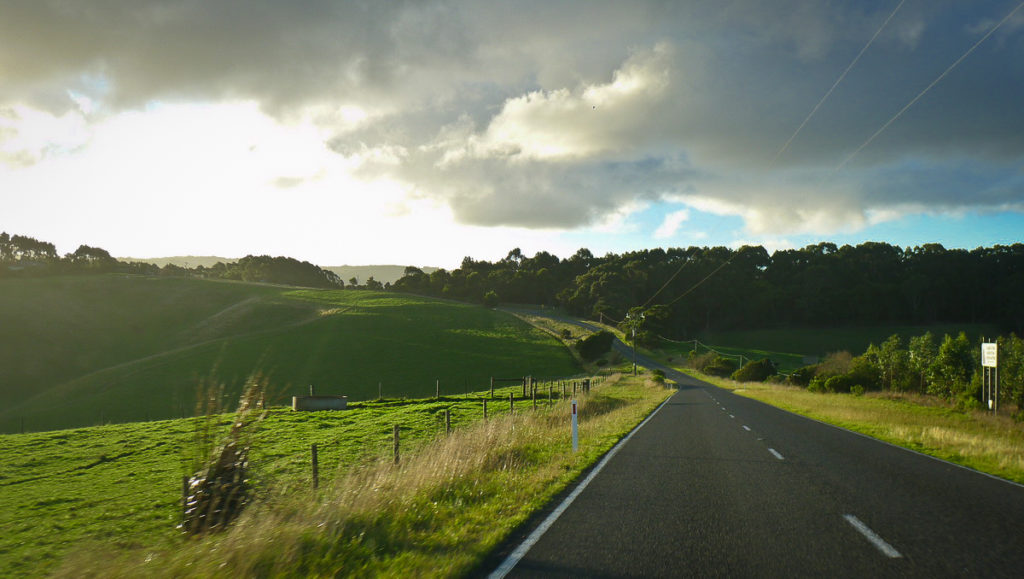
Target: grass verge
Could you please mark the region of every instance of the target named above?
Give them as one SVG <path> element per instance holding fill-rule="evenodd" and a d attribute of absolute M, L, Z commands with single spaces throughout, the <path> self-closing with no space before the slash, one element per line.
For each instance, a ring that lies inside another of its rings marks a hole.
<path fill-rule="evenodd" d="M 700 375 L 687 371 L 699 378 L 747 397 L 759 400 L 777 407 L 980 471 L 1024 484 L 1024 426 L 1005 416 L 993 416 L 984 412 L 959 410 L 933 397 L 886 392 L 872 392 L 864 395 L 813 393 L 799 387 L 760 383 L 740 383 L 730 380 Z"/>
<path fill-rule="evenodd" d="M 175 489 L 179 460 L 172 448 L 188 438 L 188 421 L 164 422 L 164 433 L 178 433 L 140 462 L 129 449 L 113 455 L 134 437 L 120 430 L 140 425 L 113 426 L 62 432 L 65 440 L 78 442 L 92 432 L 110 448 L 96 458 L 97 447 L 89 448 L 75 472 L 95 480 L 67 481 L 55 452 L 52 462 L 29 451 L 57 433 L 5 436 L 26 451 L 27 464 L 5 466 L 6 490 L 34 491 L 39 497 L 24 497 L 35 511 L 13 512 L 23 523 L 7 536 L 5 572 L 31 577 L 56 570 L 62 576 L 327 576 L 345 575 L 458 576 L 471 570 L 518 525 L 571 482 L 670 394 L 669 390 L 640 380 L 615 376 L 580 399 L 580 453 L 571 453 L 567 401 L 539 404 L 535 411 L 530 400 L 518 401 L 513 415 L 498 399 L 490 404 L 490 420 L 482 421 L 478 400 L 400 401 L 369 403 L 345 413 L 294 413 L 276 410 L 262 422 L 252 458 L 259 466 L 260 497 L 227 532 L 197 540 L 184 538 L 175 532 Z M 309 488 L 308 442 L 317 441 L 332 449 L 321 453 L 320 491 Z M 403 423 L 402 462 L 395 467 L 388 454 L 388 437 L 393 423 Z M 452 407 L 453 434 L 442 436 L 443 408 Z M 103 499 L 116 492 L 128 514 L 119 512 Z M 20 467 L 29 467 L 41 477 L 31 485 Z M 159 484 L 148 475 L 151 470 L 163 472 Z M 71 498 L 76 511 L 64 511 L 64 500 Z M 87 530 L 84 518 L 103 519 Z M 405 427 L 415 419 L 423 423 L 419 429 Z M 64 448 L 64 460 L 79 460 Z M 153 497 L 148 486 L 163 488 Z M 145 524 L 135 525 L 131 517 L 142 518 Z"/>

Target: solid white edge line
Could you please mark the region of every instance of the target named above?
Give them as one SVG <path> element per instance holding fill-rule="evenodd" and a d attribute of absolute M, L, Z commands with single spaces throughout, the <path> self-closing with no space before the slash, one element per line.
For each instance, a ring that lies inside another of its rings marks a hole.
<path fill-rule="evenodd" d="M 750 427 L 746 425 L 743 425 L 742 428 L 749 432 L 751 431 Z"/>
<path fill-rule="evenodd" d="M 859 532 L 865 537 L 880 551 L 889 558 L 901 558 L 902 556 L 899 552 L 875 533 L 855 516 L 850 514 L 847 514 L 842 516 Z"/>
<path fill-rule="evenodd" d="M 631 437 L 660 411 L 674 395 L 672 395 L 660 405 L 643 421 L 632 430 L 611 449 L 588 475 L 559 505 L 503 562 L 498 568 L 488 575 L 488 579 L 502 579 L 507 575 L 541 537 L 582 492 Z"/>
<path fill-rule="evenodd" d="M 784 458 L 779 452 L 772 448 L 768 448 L 768 451 L 779 460 L 784 460 Z"/>
<path fill-rule="evenodd" d="M 877 438 L 871 436 L 857 431 L 783 409 L 751 398 L 754 402 L 759 402 L 764 405 L 800 418 L 852 434 L 856 436 L 882 444 L 893 448 L 911 453 L 926 458 L 979 475 L 1004 483 L 1018 487 L 1024 488 L 1024 484 L 981 471 L 912 449 Z"/>

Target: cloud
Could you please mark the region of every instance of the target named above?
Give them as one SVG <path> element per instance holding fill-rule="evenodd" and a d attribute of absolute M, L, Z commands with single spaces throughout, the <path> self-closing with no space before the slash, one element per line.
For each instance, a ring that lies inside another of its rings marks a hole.
<path fill-rule="evenodd" d="M 678 210 L 666 215 L 661 225 L 654 231 L 653 236 L 656 239 L 667 239 L 675 236 L 681 225 L 689 219 L 690 215 L 688 210 Z"/>
<path fill-rule="evenodd" d="M 446 206 L 455 220 L 469 225 L 553 229 L 593 226 L 642 205 L 666 199 L 742 217 L 750 234 L 831 233 L 864 228 L 880 215 L 907 214 L 925 207 L 951 212 L 971 208 L 1018 210 L 1024 203 L 1024 186 L 1018 170 L 1024 153 L 1024 38 L 1024 13 L 1019 14 L 840 171 L 841 162 L 1013 7 L 1009 0 L 981 0 L 969 3 L 908 3 L 778 161 L 774 154 L 893 9 L 892 3 L 808 3 L 801 0 L 619 3 L 523 1 L 338 2 L 323 0 L 284 3 L 271 0 L 48 2 L 0 1 L 0 162 L 22 168 L 92 143 L 96 123 L 150 110 L 155 104 L 250 103 L 279 123 L 315 125 L 304 138 L 327 145 L 337 161 L 280 167 L 263 182 L 298 191 L 326 165 L 354 173 L 367 183 L 388 182 L 417 200 Z"/>

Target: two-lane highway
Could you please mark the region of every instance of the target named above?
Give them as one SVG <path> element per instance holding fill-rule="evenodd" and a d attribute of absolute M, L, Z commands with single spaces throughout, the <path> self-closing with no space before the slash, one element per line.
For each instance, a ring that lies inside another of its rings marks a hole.
<path fill-rule="evenodd" d="M 1021 576 L 1024 572 L 1024 487 L 1006 482 L 776 409 L 662 367 L 681 387 L 654 416 L 622 445 L 550 524 L 521 557 L 508 559 L 501 569 L 515 576 L 577 576 L 600 577 L 645 576 L 928 576 Z"/>

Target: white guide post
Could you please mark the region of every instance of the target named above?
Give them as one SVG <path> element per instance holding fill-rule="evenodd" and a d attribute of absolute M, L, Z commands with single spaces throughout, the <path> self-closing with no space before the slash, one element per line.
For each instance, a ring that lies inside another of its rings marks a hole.
<path fill-rule="evenodd" d="M 572 399 L 571 404 L 571 422 L 572 444 L 573 452 L 578 452 L 578 422 L 577 401 Z"/>

